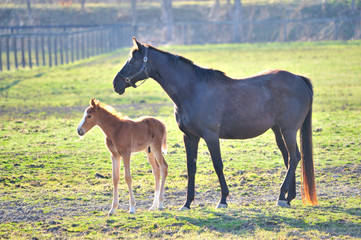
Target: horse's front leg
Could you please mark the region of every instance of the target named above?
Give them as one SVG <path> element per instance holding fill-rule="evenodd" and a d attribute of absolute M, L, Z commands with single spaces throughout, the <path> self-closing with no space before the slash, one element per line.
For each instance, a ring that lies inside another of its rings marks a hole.
<path fill-rule="evenodd" d="M 178 210 L 183 210 L 190 209 L 190 204 L 194 201 L 195 193 L 195 179 L 196 169 L 197 153 L 198 149 L 199 137 L 191 135 L 184 135 L 183 138 L 185 146 L 187 158 L 187 163 L 188 181 L 187 194 L 187 198 L 186 203 Z"/>
<path fill-rule="evenodd" d="M 113 199 L 112 206 L 109 212 L 109 215 L 113 215 L 115 213 L 115 209 L 118 207 L 119 203 L 118 187 L 119 181 L 119 177 L 120 161 L 120 157 L 118 157 L 113 155 L 111 156 L 112 162 L 112 170 L 113 188 Z"/>
<path fill-rule="evenodd" d="M 136 204 L 132 189 L 132 181 L 130 171 L 130 153 L 126 153 L 128 154 L 124 154 L 123 158 L 124 170 L 124 177 L 128 187 L 129 193 L 129 206 L 130 204 L 129 212 L 130 214 L 134 214 L 135 212 L 135 206 Z"/>
<path fill-rule="evenodd" d="M 222 196 L 220 201 L 216 207 L 217 208 L 226 208 L 227 204 L 226 200 L 229 194 L 229 192 L 227 184 L 224 176 L 223 169 L 223 163 L 221 157 L 220 147 L 219 140 L 218 136 L 213 136 L 215 137 L 205 138 L 205 141 L 208 147 L 212 160 L 214 168 L 218 177 L 220 183 Z"/>

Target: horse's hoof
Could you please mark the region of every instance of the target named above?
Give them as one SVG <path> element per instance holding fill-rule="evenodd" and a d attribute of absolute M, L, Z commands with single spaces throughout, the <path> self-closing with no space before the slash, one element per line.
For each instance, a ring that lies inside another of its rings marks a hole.
<path fill-rule="evenodd" d="M 180 207 L 178 211 L 187 211 L 191 209 L 185 206 L 182 206 L 181 209 Z"/>
<path fill-rule="evenodd" d="M 135 211 L 129 211 L 129 214 L 135 214 Z"/>
<path fill-rule="evenodd" d="M 108 213 L 108 216 L 114 215 L 115 213 L 115 211 L 114 210 L 110 210 Z"/>
<path fill-rule="evenodd" d="M 226 208 L 229 206 L 226 204 L 218 203 L 218 206 L 217 204 L 216 209 Z"/>
<path fill-rule="evenodd" d="M 278 200 L 276 205 L 281 207 L 285 207 L 290 208 L 290 206 L 287 201 L 288 200 Z"/>

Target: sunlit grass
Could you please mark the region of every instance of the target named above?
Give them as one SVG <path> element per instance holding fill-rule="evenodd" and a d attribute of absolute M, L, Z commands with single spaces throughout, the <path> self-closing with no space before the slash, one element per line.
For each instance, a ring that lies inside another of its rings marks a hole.
<path fill-rule="evenodd" d="M 249 44 L 224 44 L 162 47 L 162 49 L 185 56 L 200 65 L 222 70 L 232 77 L 239 78 L 251 75 L 267 68 L 279 68 L 310 77 L 314 85 L 313 134 L 316 183 L 320 206 L 316 207 L 303 206 L 299 192 L 299 168 L 296 172 L 298 196 L 290 209 L 282 209 L 275 206 L 280 186 L 285 174 L 285 168 L 271 130 L 254 139 L 242 140 L 221 140 L 221 145 L 225 176 L 230 190 L 229 209 L 214 210 L 220 196 L 220 188 L 205 142 L 200 140 L 196 180 L 196 198 L 190 212 L 177 212 L 186 197 L 186 163 L 182 135 L 174 119 L 172 102 L 157 83 L 150 79 L 137 89 L 127 89 L 124 95 L 120 96 L 112 91 L 112 80 L 128 56 L 128 49 L 53 68 L 43 67 L 0 73 L 0 238 L 24 239 L 35 238 L 77 238 L 98 239 L 103 238 L 148 239 L 152 238 L 165 239 L 179 238 L 190 239 L 307 239 L 318 238 L 355 239 L 360 238 L 360 190 L 359 186 L 361 158 L 360 116 L 361 70 L 361 41 L 342 42 Z M 143 115 L 151 115 L 161 119 L 166 123 L 168 131 L 168 153 L 165 157 L 169 166 L 169 174 L 166 184 L 166 211 L 147 213 L 153 197 L 154 180 L 144 152 L 131 156 L 131 169 L 137 204 L 137 215 L 128 215 L 128 194 L 125 182 L 121 176 L 120 187 L 120 205 L 115 216 L 107 217 L 112 198 L 111 164 L 110 155 L 104 144 L 104 136 L 99 128 L 95 128 L 82 138 L 77 135 L 76 128 L 92 96 L 112 105 L 124 114 L 134 118 Z M 106 178 L 95 178 L 97 172 Z"/>

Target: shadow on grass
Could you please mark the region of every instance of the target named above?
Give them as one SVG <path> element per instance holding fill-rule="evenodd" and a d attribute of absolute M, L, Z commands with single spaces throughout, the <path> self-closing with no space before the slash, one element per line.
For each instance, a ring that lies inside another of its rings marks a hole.
<path fill-rule="evenodd" d="M 307 231 L 314 231 L 322 233 L 323 236 L 328 235 L 336 237 L 346 236 L 357 237 L 361 237 L 361 233 L 359 230 L 360 225 L 343 219 L 332 219 L 329 216 L 327 220 L 319 220 L 317 217 L 317 213 L 315 210 L 315 217 L 313 222 L 309 222 L 302 217 L 289 217 L 281 215 L 268 213 L 254 209 L 248 209 L 238 215 L 237 213 L 232 215 L 228 212 L 223 213 L 217 211 L 205 210 L 204 213 L 213 217 L 202 218 L 196 217 L 199 214 L 195 214 L 195 217 L 185 216 L 177 216 L 178 219 L 201 228 L 205 228 L 222 233 L 232 234 L 238 237 L 242 237 L 246 233 L 251 233 L 258 229 L 275 232 L 279 232 L 283 229 L 297 229 L 296 233 L 293 231 L 286 234 L 298 234 L 298 237 L 307 237 Z M 336 208 L 336 212 L 358 216 L 360 215 L 360 208 L 352 209 Z M 334 212 L 336 207 L 325 207 L 321 209 L 324 212 Z"/>

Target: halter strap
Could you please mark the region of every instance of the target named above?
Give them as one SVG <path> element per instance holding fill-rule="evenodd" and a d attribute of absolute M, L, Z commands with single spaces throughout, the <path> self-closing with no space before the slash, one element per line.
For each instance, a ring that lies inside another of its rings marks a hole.
<path fill-rule="evenodd" d="M 123 78 L 124 78 L 125 82 L 131 86 L 135 88 L 143 84 L 149 77 L 149 72 L 148 74 L 146 65 L 148 61 L 148 48 L 149 47 L 145 46 L 145 53 L 143 59 L 143 64 L 139 71 L 132 75 L 128 77 L 125 76 L 119 72 L 118 74 Z M 143 73 L 145 73 L 146 77 L 143 82 L 138 85 L 138 86 L 134 83 L 131 80 L 138 76 L 139 75 Z"/>

